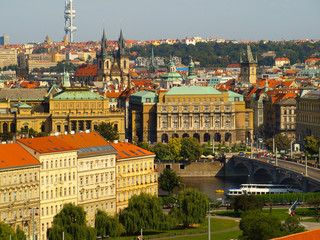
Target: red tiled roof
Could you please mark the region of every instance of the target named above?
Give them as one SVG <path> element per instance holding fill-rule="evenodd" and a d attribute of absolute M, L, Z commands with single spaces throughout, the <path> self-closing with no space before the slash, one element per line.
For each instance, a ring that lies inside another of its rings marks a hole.
<path fill-rule="evenodd" d="M 59 152 L 65 151 L 78 150 L 78 149 L 55 136 L 51 136 L 47 137 L 29 138 L 28 138 L 16 140 L 19 142 L 36 151 L 40 153 L 44 153 Z"/>
<path fill-rule="evenodd" d="M 319 240 L 320 238 L 320 229 L 314 229 L 316 230 L 312 230 L 304 232 L 294 234 L 278 238 L 274 238 L 274 240 Z"/>
<path fill-rule="evenodd" d="M 60 139 L 61 139 L 70 145 L 71 145 L 75 148 L 83 148 L 88 147 L 101 146 L 110 145 L 99 133 L 95 132 L 92 132 L 88 133 L 82 133 L 68 134 L 66 135 L 62 134 L 58 136 L 56 136 Z"/>
<path fill-rule="evenodd" d="M 110 144 L 119 152 L 116 154 L 116 158 L 117 160 L 120 159 L 129 158 L 146 156 L 150 155 L 154 155 L 155 154 L 151 152 L 141 148 L 137 146 L 130 143 L 121 143 L 123 142 L 118 143 L 110 142 Z"/>
<path fill-rule="evenodd" d="M 10 144 L 4 144 L 0 145 L 0 150 L 1 154 L 0 159 L 0 169 L 7 168 L 20 167 L 36 165 L 40 165 L 41 163 L 18 144 L 17 143 L 14 143 Z"/>
<path fill-rule="evenodd" d="M 107 92 L 106 94 L 108 98 L 119 98 L 119 96 L 120 96 L 122 92 Z"/>
<path fill-rule="evenodd" d="M 75 74 L 75 76 L 96 76 L 97 74 L 97 65 L 81 65 L 77 70 Z"/>

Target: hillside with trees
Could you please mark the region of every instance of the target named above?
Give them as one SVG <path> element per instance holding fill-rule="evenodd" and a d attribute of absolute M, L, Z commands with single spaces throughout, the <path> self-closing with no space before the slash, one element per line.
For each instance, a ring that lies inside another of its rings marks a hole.
<path fill-rule="evenodd" d="M 163 57 L 168 58 L 171 56 L 178 56 L 182 58 L 182 63 L 187 65 L 189 61 L 189 56 L 192 56 L 193 60 L 200 62 L 200 67 L 225 67 L 229 64 L 234 63 L 239 63 L 240 53 L 246 50 L 246 44 L 242 43 L 235 44 L 231 42 L 227 43 L 219 43 L 215 42 L 201 43 L 201 42 L 194 45 L 187 45 L 180 43 L 171 45 L 167 44 L 163 44 L 158 46 L 154 46 L 154 55 L 157 57 Z M 270 51 L 274 51 L 276 55 L 276 58 L 281 57 L 286 57 L 290 59 L 291 64 L 302 63 L 312 55 L 315 54 L 320 54 L 320 42 L 315 43 L 305 42 L 298 44 L 293 41 L 280 42 L 266 42 L 261 41 L 258 43 L 254 43 L 250 44 L 253 54 L 258 57 L 258 62 L 260 66 L 270 66 L 274 64 L 274 59 L 271 57 L 263 57 L 263 53 Z M 138 52 L 138 56 L 143 57 L 151 57 L 151 45 L 146 46 L 136 46 L 130 49 L 130 52 Z"/>

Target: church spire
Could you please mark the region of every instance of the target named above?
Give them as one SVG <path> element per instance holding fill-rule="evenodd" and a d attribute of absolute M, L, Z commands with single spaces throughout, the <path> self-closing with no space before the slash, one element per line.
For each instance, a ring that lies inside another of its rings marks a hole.
<path fill-rule="evenodd" d="M 122 29 L 120 31 L 120 36 L 118 42 L 118 56 L 121 56 L 125 55 L 125 41 L 123 36 Z"/>
<path fill-rule="evenodd" d="M 101 42 L 101 55 L 104 57 L 108 56 L 107 55 L 107 40 L 105 32 L 105 28 L 103 31 L 103 34 Z"/>

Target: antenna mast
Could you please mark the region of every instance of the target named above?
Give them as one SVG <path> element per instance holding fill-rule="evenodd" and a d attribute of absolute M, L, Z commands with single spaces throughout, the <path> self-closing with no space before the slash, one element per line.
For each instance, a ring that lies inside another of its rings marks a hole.
<path fill-rule="evenodd" d="M 77 27 L 73 25 L 73 19 L 74 19 L 76 15 L 75 14 L 76 12 L 74 8 L 73 7 L 73 0 L 66 0 L 65 3 L 65 9 L 64 13 L 65 21 L 65 32 L 67 37 L 68 33 L 70 34 L 70 43 L 74 42 L 73 41 L 73 31 L 74 33 L 77 29 Z"/>

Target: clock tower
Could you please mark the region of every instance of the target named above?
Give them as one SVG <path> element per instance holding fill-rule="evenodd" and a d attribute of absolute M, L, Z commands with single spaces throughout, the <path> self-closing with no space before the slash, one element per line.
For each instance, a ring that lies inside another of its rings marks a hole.
<path fill-rule="evenodd" d="M 256 74 L 257 66 L 257 56 L 255 60 L 254 58 L 249 44 L 248 46 L 247 44 L 247 51 L 241 54 L 240 55 L 240 81 L 241 85 L 246 85 L 250 86 L 251 84 L 256 83 L 257 78 Z"/>

